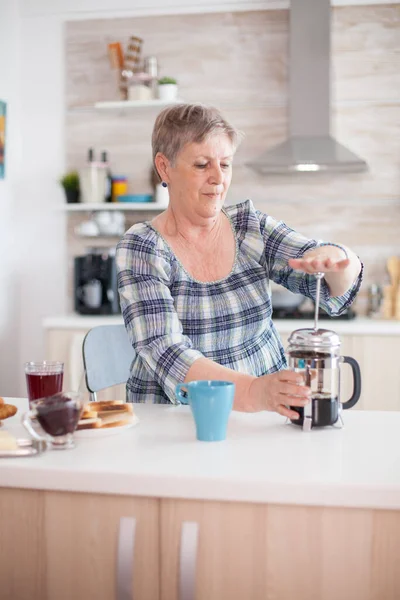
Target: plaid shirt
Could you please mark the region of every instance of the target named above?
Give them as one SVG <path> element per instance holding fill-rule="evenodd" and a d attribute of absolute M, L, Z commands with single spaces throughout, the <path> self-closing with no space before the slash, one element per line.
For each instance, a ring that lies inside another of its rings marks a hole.
<path fill-rule="evenodd" d="M 131 375 L 127 383 L 127 400 L 135 402 L 165 403 L 174 402 L 176 383 L 184 381 L 187 372 L 196 358 L 205 357 L 236 371 L 259 376 L 286 368 L 284 351 L 278 334 L 271 319 L 270 279 L 296 293 L 301 293 L 310 298 L 315 298 L 316 282 L 314 277 L 292 269 L 287 264 L 289 258 L 301 257 L 304 253 L 318 245 L 318 241 L 307 239 L 284 224 L 256 210 L 251 202 L 247 201 L 223 209 L 228 217 L 236 240 L 236 253 L 233 267 L 228 277 L 212 282 L 199 282 L 189 275 L 161 235 L 147 222 L 132 225 L 118 245 L 116 256 L 121 307 L 126 328 L 136 355 L 131 367 Z M 330 315 L 338 315 L 351 304 L 361 284 L 361 275 L 344 296 L 330 298 L 327 284 L 322 279 L 321 294 L 321 305 Z"/>

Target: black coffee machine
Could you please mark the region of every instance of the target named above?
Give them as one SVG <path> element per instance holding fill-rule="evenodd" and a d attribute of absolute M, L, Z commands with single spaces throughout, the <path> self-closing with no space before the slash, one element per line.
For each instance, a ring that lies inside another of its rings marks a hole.
<path fill-rule="evenodd" d="M 107 315 L 120 313 L 119 297 L 117 287 L 117 275 L 115 261 L 115 256 L 107 250 L 101 249 L 94 249 L 85 255 L 75 257 L 74 262 L 74 307 L 76 312 L 80 314 L 91 315 Z"/>

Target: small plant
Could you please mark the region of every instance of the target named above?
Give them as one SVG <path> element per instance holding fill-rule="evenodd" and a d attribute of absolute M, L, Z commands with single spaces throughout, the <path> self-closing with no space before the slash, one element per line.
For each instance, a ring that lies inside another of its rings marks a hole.
<path fill-rule="evenodd" d="M 65 190 L 78 191 L 80 187 L 79 176 L 78 172 L 76 171 L 72 171 L 67 173 L 62 177 L 60 179 L 60 183 Z"/>
<path fill-rule="evenodd" d="M 158 80 L 158 84 L 161 85 L 166 85 L 168 84 L 173 85 L 177 85 L 177 80 L 171 77 L 162 77 L 162 78 Z"/>
<path fill-rule="evenodd" d="M 67 203 L 76 203 L 80 201 L 80 183 L 78 171 L 74 170 L 67 173 L 59 179 L 59 182 L 63 188 L 65 193 Z"/>

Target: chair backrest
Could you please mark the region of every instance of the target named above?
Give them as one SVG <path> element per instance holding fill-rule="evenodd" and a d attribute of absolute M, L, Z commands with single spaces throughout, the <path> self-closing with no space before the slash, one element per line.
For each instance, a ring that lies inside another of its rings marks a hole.
<path fill-rule="evenodd" d="M 84 339 L 82 349 L 86 383 L 88 390 L 93 393 L 108 387 L 124 383 L 128 380 L 130 373 L 130 367 L 135 355 L 135 353 L 131 345 L 124 325 L 106 325 L 92 328 L 86 335 Z"/>

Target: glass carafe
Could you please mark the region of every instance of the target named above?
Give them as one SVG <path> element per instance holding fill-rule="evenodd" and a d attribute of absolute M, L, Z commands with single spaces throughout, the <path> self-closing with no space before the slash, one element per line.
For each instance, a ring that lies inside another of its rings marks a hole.
<path fill-rule="evenodd" d="M 312 427 L 334 425 L 340 417 L 341 408 L 346 409 L 353 407 L 359 399 L 361 392 L 361 378 L 359 365 L 354 358 L 340 355 L 340 338 L 335 332 L 324 329 L 300 329 L 293 332 L 289 337 L 287 350 L 289 366 L 290 369 L 304 374 L 305 382 L 311 389 L 311 402 L 304 407 L 289 407 L 300 414 L 300 418 L 291 422 L 299 425 L 308 430 Z M 348 363 L 352 369 L 353 377 L 353 393 L 350 399 L 342 404 L 340 398 L 340 367 L 341 363 Z"/>

